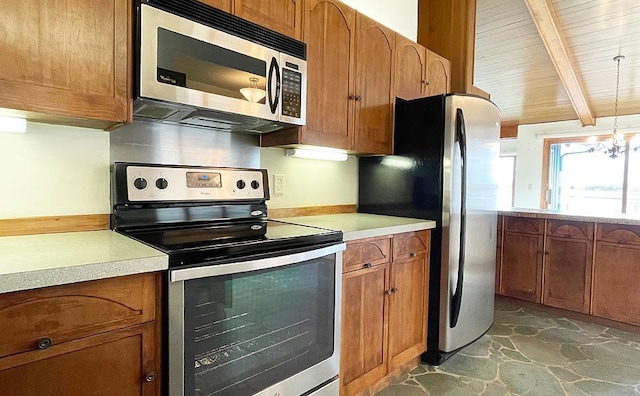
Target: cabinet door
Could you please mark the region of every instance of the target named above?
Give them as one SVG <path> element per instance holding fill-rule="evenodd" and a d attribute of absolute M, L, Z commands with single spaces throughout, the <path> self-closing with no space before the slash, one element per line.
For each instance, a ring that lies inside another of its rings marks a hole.
<path fill-rule="evenodd" d="M 3 396 L 30 396 L 53 395 L 76 396 L 102 396 L 107 395 L 130 396 L 151 396 L 159 394 L 157 383 L 154 350 L 154 324 L 151 323 L 52 346 L 47 349 L 9 356 L 0 360 L 0 382 Z"/>
<path fill-rule="evenodd" d="M 415 43 L 396 32 L 395 71 L 395 86 L 396 96 L 403 99 L 409 100 L 425 96 L 426 92 L 426 73 L 427 69 L 426 64 L 426 49 L 419 44 Z"/>
<path fill-rule="evenodd" d="M 388 275 L 389 263 L 353 272 L 343 275 L 342 294 L 341 362 L 340 367 L 340 379 L 342 390 L 341 395 L 353 395 L 367 389 L 386 375 L 386 334 L 384 314 L 386 309 L 386 296 L 385 292 L 388 288 Z"/>
<path fill-rule="evenodd" d="M 543 235 L 514 233 L 505 230 L 503 240 L 502 252 L 501 287 L 501 294 L 529 301 L 540 303 L 541 299 L 542 266 L 543 252 Z"/>
<path fill-rule="evenodd" d="M 132 2 L 127 0 L 97 0 L 88 2 L 84 0 L 52 1 L 22 0 L 2 8 L 2 33 L 0 37 L 2 79 L 0 79 L 0 107 L 25 111 L 30 119 L 42 121 L 104 128 L 120 123 L 131 122 L 129 44 L 131 40 L 130 19 Z"/>
<path fill-rule="evenodd" d="M 428 66 L 427 77 L 428 82 L 427 89 L 428 96 L 443 94 L 450 92 L 450 62 L 445 58 L 427 49 L 427 62 Z"/>
<path fill-rule="evenodd" d="M 301 33 L 302 7 L 301 8 L 302 1 L 296 0 L 234 0 L 234 14 L 240 17 L 285 35 L 298 39 L 300 39 Z"/>
<path fill-rule="evenodd" d="M 593 299 L 592 314 L 603 317 L 636 325 L 640 325 L 640 279 L 640 246 L 623 242 L 617 243 L 599 240 L 596 244 L 596 252 L 594 264 Z"/>
<path fill-rule="evenodd" d="M 232 4 L 233 0 L 197 0 L 199 1 L 206 4 L 224 11 L 230 13 L 232 12 Z"/>
<path fill-rule="evenodd" d="M 380 154 L 390 154 L 392 149 L 393 119 L 392 104 L 394 100 L 393 82 L 395 36 L 393 31 L 367 17 L 362 14 L 358 13 L 356 19 L 356 46 L 355 117 L 354 150 L 361 153 Z"/>
<path fill-rule="evenodd" d="M 589 313 L 591 293 L 591 275 L 593 255 L 594 223 L 585 222 L 548 219 L 546 228 L 545 255 L 544 261 L 543 304 L 585 313 Z"/>
<path fill-rule="evenodd" d="M 547 237 L 546 241 L 544 265 L 544 277 L 543 304 L 589 314 L 591 280 L 591 272 L 593 256 L 593 241 L 553 237 Z"/>
<path fill-rule="evenodd" d="M 388 347 L 389 365 L 388 370 L 392 371 L 419 355 L 426 350 L 426 317 L 428 266 L 427 256 L 422 253 L 414 258 L 395 261 L 391 264 L 390 281 L 389 312 L 388 318 L 389 324 L 389 338 Z"/>
<path fill-rule="evenodd" d="M 500 295 L 501 291 L 501 279 L 502 257 L 502 250 L 503 228 L 503 220 L 504 216 L 498 214 L 497 219 L 497 233 L 496 260 L 495 283 L 495 293 Z"/>
<path fill-rule="evenodd" d="M 302 134 L 302 143 L 344 149 L 349 149 L 353 140 L 352 130 L 354 101 L 349 99 L 353 89 L 352 71 L 354 59 L 353 55 L 355 32 L 355 11 L 339 2 L 332 0 L 305 0 L 305 7 L 303 40 L 307 43 L 307 68 L 308 72 L 307 89 L 307 119 Z"/>

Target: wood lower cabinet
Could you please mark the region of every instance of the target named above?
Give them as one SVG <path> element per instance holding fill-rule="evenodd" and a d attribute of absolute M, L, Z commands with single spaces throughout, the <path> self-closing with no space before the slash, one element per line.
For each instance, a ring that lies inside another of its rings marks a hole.
<path fill-rule="evenodd" d="M 160 395 L 160 343 L 156 342 L 160 335 L 159 314 L 159 274 L 143 274 L 11 293 L 0 295 L 0 381 L 3 396 L 62 395 L 106 395 L 145 396 Z"/>
<path fill-rule="evenodd" d="M 541 302 L 543 247 L 544 220 L 515 217 L 505 217 L 502 251 L 501 284 L 501 294 L 534 302 Z"/>
<path fill-rule="evenodd" d="M 593 297 L 592 314 L 598 316 L 633 324 L 640 325 L 640 261 L 640 226 L 633 226 L 606 224 L 598 224 L 594 264 Z"/>
<path fill-rule="evenodd" d="M 349 242 L 343 256 L 349 265 L 343 267 L 342 304 L 341 361 L 340 375 L 341 395 L 356 395 L 371 391 L 390 373 L 404 366 L 426 350 L 426 318 L 428 302 L 428 255 L 430 243 L 430 230 Z M 386 246 L 391 246 L 391 256 L 385 253 L 385 260 L 375 253 L 372 257 L 376 260 L 368 260 L 363 252 L 386 251 Z"/>
<path fill-rule="evenodd" d="M 544 283 L 542 300 L 543 304 L 589 314 L 591 291 L 591 276 L 593 257 L 594 223 L 557 220 L 547 220 L 543 279 Z"/>
<path fill-rule="evenodd" d="M 130 16 L 133 3 L 127 0 L 99 0 L 88 2 L 83 0 L 51 1 L 24 0 L 5 5 L 2 11 L 3 26 L 0 38 L 2 79 L 0 79 L 0 108 L 11 109 L 31 120 L 107 129 L 132 120 L 131 93 L 132 88 L 130 55 L 132 37 Z"/>
<path fill-rule="evenodd" d="M 501 275 L 502 261 L 502 257 L 503 231 L 502 233 L 503 227 L 504 216 L 498 214 L 497 219 L 497 227 L 496 250 L 496 259 L 495 282 L 495 293 L 500 295 L 501 285 Z"/>

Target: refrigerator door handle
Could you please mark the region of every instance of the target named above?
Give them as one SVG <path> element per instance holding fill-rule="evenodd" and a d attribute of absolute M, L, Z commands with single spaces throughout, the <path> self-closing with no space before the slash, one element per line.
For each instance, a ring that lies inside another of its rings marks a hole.
<path fill-rule="evenodd" d="M 455 143 L 459 145 L 461 160 L 461 190 L 460 227 L 460 238 L 457 279 L 455 292 L 451 298 L 450 311 L 450 328 L 455 327 L 458 321 L 460 310 L 464 277 L 466 232 L 466 196 L 467 162 L 466 131 L 463 109 L 457 108 L 456 112 L 455 131 Z"/>

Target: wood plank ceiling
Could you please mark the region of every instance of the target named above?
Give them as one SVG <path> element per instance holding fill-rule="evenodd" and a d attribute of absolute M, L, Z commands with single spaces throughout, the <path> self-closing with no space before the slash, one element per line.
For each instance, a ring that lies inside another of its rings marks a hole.
<path fill-rule="evenodd" d="M 540 123 L 580 119 L 584 125 L 590 125 L 588 111 L 596 118 L 614 115 L 616 68 L 615 56 L 621 54 L 626 57 L 621 63 L 619 106 L 618 115 L 640 114 L 640 0 L 477 0 L 477 10 L 474 85 L 490 93 L 492 100 L 501 108 L 504 125 Z M 557 44 L 545 34 L 553 31 L 540 13 L 545 7 L 549 8 L 561 47 L 552 60 L 553 49 L 547 50 L 544 43 L 551 47 Z M 566 84 L 572 79 L 563 75 L 565 86 L 560 76 L 568 67 L 575 76 L 578 92 Z M 579 106 L 573 107 L 571 97 L 576 98 L 575 92 L 581 93 L 588 112 Z M 566 53 L 567 63 L 562 63 L 562 50 Z"/>

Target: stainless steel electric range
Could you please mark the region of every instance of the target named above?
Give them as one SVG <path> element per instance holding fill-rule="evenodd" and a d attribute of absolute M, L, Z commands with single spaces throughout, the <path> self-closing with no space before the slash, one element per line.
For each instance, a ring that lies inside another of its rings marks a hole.
<path fill-rule="evenodd" d="M 267 219 L 268 179 L 266 170 L 127 163 L 115 163 L 112 170 L 112 226 L 114 230 L 167 253 L 170 258 L 166 289 L 168 365 L 168 390 L 170 396 L 251 395 L 338 395 L 339 335 L 342 252 L 345 247 L 340 232 Z"/>

